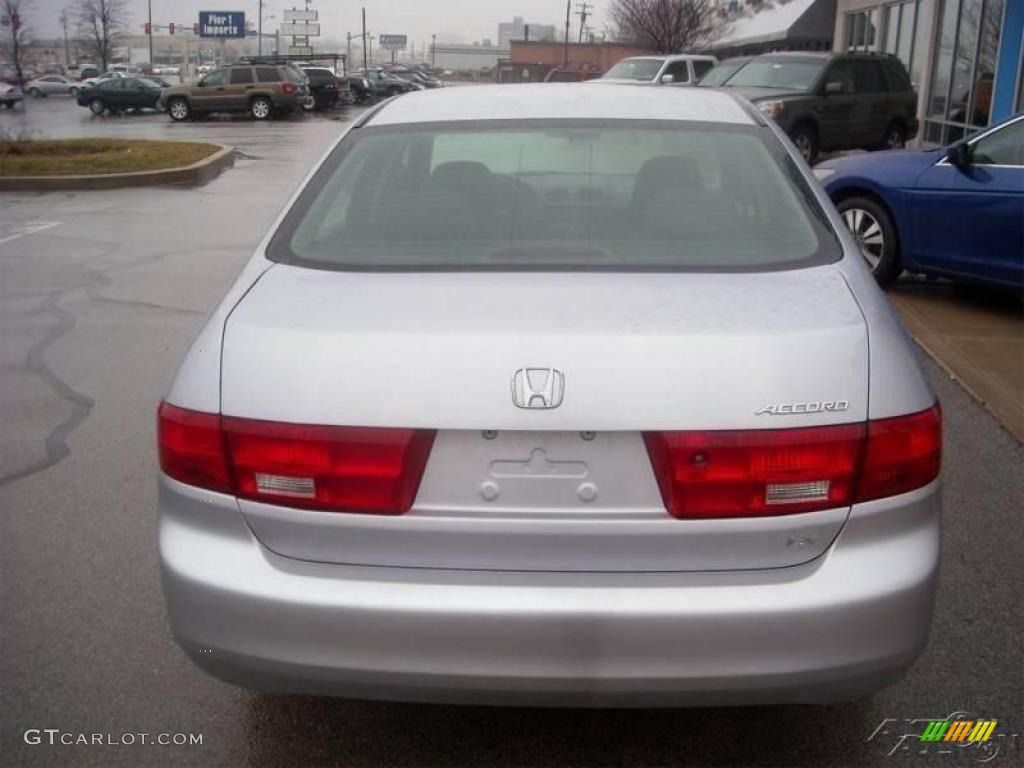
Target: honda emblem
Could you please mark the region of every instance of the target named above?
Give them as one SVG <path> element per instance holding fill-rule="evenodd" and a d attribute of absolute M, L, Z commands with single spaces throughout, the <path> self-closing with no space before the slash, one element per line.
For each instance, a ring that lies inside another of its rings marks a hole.
<path fill-rule="evenodd" d="M 552 409 L 557 407 L 561 404 L 564 393 L 564 376 L 559 370 L 552 368 L 535 367 L 537 368 L 521 368 L 514 373 L 512 381 L 512 396 L 514 404 L 519 408 L 528 409 Z"/>

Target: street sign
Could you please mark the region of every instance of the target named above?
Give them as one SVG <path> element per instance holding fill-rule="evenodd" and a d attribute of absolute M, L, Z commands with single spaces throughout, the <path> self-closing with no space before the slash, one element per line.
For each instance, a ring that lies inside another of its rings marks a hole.
<path fill-rule="evenodd" d="M 380 48 L 384 50 L 399 51 L 405 50 L 407 46 L 407 36 L 394 34 L 380 34 L 378 38 Z"/>
<path fill-rule="evenodd" d="M 244 38 L 246 29 L 245 13 L 240 11 L 199 11 L 199 33 L 200 37 L 223 38 Z"/>
<path fill-rule="evenodd" d="M 289 22 L 280 24 L 280 35 L 284 36 L 303 37 L 318 37 L 320 34 L 320 27 L 319 23 L 303 22 Z"/>
<path fill-rule="evenodd" d="M 283 22 L 308 21 L 318 21 L 318 11 L 314 10 L 296 10 L 283 10 Z"/>
<path fill-rule="evenodd" d="M 288 55 L 299 56 L 313 56 L 313 48 L 309 46 L 289 46 L 288 51 Z"/>

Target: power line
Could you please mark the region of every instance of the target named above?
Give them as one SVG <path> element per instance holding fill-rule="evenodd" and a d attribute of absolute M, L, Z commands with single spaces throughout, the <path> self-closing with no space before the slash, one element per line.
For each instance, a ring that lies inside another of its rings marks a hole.
<path fill-rule="evenodd" d="M 575 4 L 578 10 L 575 15 L 580 16 L 580 26 L 578 42 L 582 43 L 586 21 L 589 15 L 589 11 L 595 8 L 593 4 L 585 2 Z"/>

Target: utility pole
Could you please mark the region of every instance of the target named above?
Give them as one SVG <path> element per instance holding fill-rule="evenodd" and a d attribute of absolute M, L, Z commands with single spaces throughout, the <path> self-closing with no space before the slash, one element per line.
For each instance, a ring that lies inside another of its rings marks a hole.
<path fill-rule="evenodd" d="M 258 56 L 262 56 L 262 32 L 263 10 L 263 0 L 259 0 L 258 7 Z"/>
<path fill-rule="evenodd" d="M 60 16 L 60 22 L 63 28 L 65 56 L 65 67 L 70 67 L 70 56 L 68 30 L 68 21 L 66 9 L 61 11 Z"/>
<path fill-rule="evenodd" d="M 152 0 L 147 0 L 148 27 L 149 31 L 148 37 L 149 57 L 149 62 L 151 71 L 154 64 L 153 45 L 152 9 Z M 66 18 L 64 13 L 62 11 L 62 21 L 65 25 L 65 37 L 66 35 Z"/>
<path fill-rule="evenodd" d="M 577 3 L 577 15 L 581 17 L 579 36 L 578 42 L 582 43 L 584 31 L 586 25 L 586 21 L 588 17 L 588 10 L 593 8 L 593 5 L 586 2 Z"/>
<path fill-rule="evenodd" d="M 569 39 L 571 10 L 571 0 L 567 0 L 566 9 L 565 34 L 564 53 L 564 65 L 568 65 L 569 59 Z"/>
<path fill-rule="evenodd" d="M 364 72 L 368 68 L 366 24 L 366 15 L 365 6 L 362 9 L 362 42 L 363 68 Z"/>
<path fill-rule="evenodd" d="M 347 61 L 351 61 L 351 42 L 353 35 L 350 31 L 347 35 L 347 42 L 346 55 Z"/>
<path fill-rule="evenodd" d="M 436 34 L 431 34 L 431 69 L 436 69 Z"/>

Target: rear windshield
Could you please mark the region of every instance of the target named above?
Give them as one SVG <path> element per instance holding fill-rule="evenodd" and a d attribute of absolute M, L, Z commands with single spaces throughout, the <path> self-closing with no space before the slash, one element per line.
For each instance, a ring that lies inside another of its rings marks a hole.
<path fill-rule="evenodd" d="M 632 79 L 646 81 L 654 78 L 664 63 L 663 59 L 623 59 L 613 66 L 603 77 L 608 78 Z"/>
<path fill-rule="evenodd" d="M 288 213 L 267 254 L 276 261 L 339 269 L 506 269 L 735 270 L 770 269 L 836 260 L 840 253 L 809 190 L 790 159 L 765 129 L 753 126 L 647 121 L 491 121 L 355 128 L 327 160 Z"/>
<path fill-rule="evenodd" d="M 763 87 L 805 91 L 810 89 L 824 67 L 825 61 L 767 59 L 750 61 L 726 83 L 728 87 Z"/>

